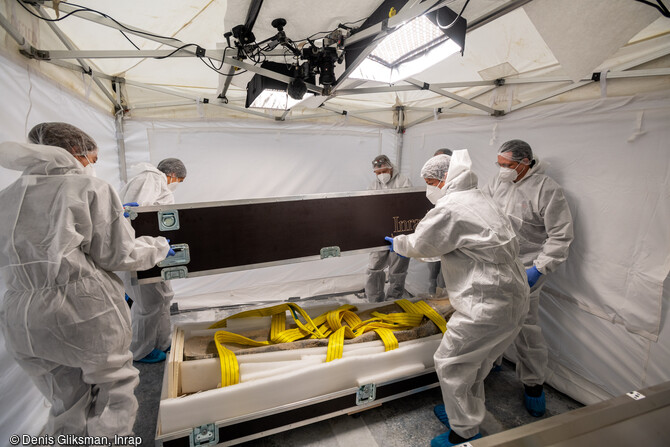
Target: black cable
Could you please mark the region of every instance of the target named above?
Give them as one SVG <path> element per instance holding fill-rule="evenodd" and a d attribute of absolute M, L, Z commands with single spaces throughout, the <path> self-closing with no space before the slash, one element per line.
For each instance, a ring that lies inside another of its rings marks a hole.
<path fill-rule="evenodd" d="M 298 40 L 293 43 L 296 43 L 306 41 L 308 41 L 318 34 L 329 34 L 338 29 L 336 27 L 336 29 L 328 31 L 324 31 L 318 32 L 313 34 L 308 37 Z"/>
<path fill-rule="evenodd" d="M 76 10 L 56 19 L 51 19 L 45 18 L 35 13 L 31 10 L 25 6 L 21 0 L 17 0 L 18 3 L 30 14 L 42 20 L 49 22 L 56 22 L 64 19 L 71 15 L 81 11 L 85 11 L 85 9 Z"/>
<path fill-rule="evenodd" d="M 206 66 L 219 74 L 223 76 L 231 77 L 239 75 L 244 73 L 248 71 L 246 69 L 232 74 L 224 73 L 212 65 L 208 64 L 204 59 L 205 58 L 199 58 L 201 62 L 203 62 Z"/>
<path fill-rule="evenodd" d="M 129 27 L 119 22 L 112 17 L 100 11 L 80 5 L 68 2 L 62 2 L 60 3 L 80 8 L 79 10 L 72 12 L 86 11 L 95 13 L 100 15 L 112 21 L 121 27 L 129 31 L 139 34 L 162 39 L 167 39 L 176 41 L 181 42 L 181 40 L 173 37 L 163 36 L 138 30 Z"/>
<path fill-rule="evenodd" d="M 140 48 L 126 35 L 123 31 L 119 30 L 122 35 L 138 50 L 140 50 Z"/>
<path fill-rule="evenodd" d="M 167 55 L 163 56 L 154 57 L 154 59 L 165 59 L 172 56 L 173 55 L 179 51 L 183 49 L 191 46 L 195 46 L 199 48 L 201 48 L 196 44 L 190 43 L 192 44 L 186 44 L 176 49 Z"/>
<path fill-rule="evenodd" d="M 137 30 L 129 27 L 122 24 L 112 17 L 100 11 L 72 3 L 66 2 L 61 2 L 61 3 L 79 8 L 66 14 L 61 17 L 54 19 L 46 18 L 35 13 L 27 7 L 21 0 L 16 1 L 31 15 L 47 22 L 57 22 L 63 20 L 68 17 L 79 12 L 91 12 L 99 15 L 112 21 L 125 30 L 139 34 L 157 38 L 173 40 L 181 42 L 179 39 L 171 37 L 163 36 Z M 118 30 L 135 48 L 139 50 L 139 48 L 122 30 Z"/>
<path fill-rule="evenodd" d="M 666 17 L 670 17 L 670 12 L 666 6 L 662 3 L 662 0 L 657 0 L 658 4 L 653 3 L 649 1 L 643 0 L 635 0 L 639 2 L 653 7 L 660 11 L 662 15 Z"/>
<path fill-rule="evenodd" d="M 327 31 L 323 31 L 315 33 L 306 38 L 294 41 L 293 43 L 298 43 L 303 41 L 307 41 L 315 36 L 319 34 L 329 34 L 335 31 L 341 27 L 341 25 L 346 25 L 360 22 L 366 20 L 367 20 L 367 18 L 363 18 L 355 21 L 349 22 L 345 22 L 339 25 L 335 29 Z"/>
<path fill-rule="evenodd" d="M 461 16 L 464 11 L 470 0 L 466 0 L 466 1 L 461 10 L 457 16 L 453 21 L 452 23 L 446 26 L 442 26 L 439 22 L 439 9 L 437 10 L 435 18 L 437 24 L 440 29 L 445 30 L 450 28 L 455 25 L 455 24 Z"/>
<path fill-rule="evenodd" d="M 215 66 L 211 58 L 208 57 L 206 58 L 209 62 L 209 64 L 205 61 L 203 57 L 198 57 L 206 66 L 219 74 L 223 76 L 230 77 L 236 76 L 244 73 L 248 71 L 246 69 L 239 72 L 230 74 L 221 72 L 221 70 L 224 64 L 227 49 L 235 49 L 228 45 L 224 50 L 222 58 L 221 63 L 218 69 Z"/>
<path fill-rule="evenodd" d="M 182 41 L 176 38 L 158 35 L 133 29 L 122 24 L 112 17 L 100 11 L 72 3 L 68 2 L 61 3 L 80 8 L 56 19 L 45 18 L 35 13 L 25 6 L 21 0 L 16 1 L 29 13 L 39 19 L 50 22 L 57 22 L 79 12 L 90 12 L 95 13 L 112 21 L 121 27 L 127 30 L 135 33 L 157 38 L 173 40 L 180 42 Z M 234 76 L 245 73 L 247 70 L 232 74 L 223 73 L 220 71 L 223 66 L 226 50 L 233 47 L 227 47 L 224 51 L 224 55 L 220 67 L 216 68 L 209 57 L 210 63 L 209 65 L 201 55 L 197 57 L 209 68 L 224 76 Z M 182 49 L 192 46 L 200 47 L 196 44 L 192 43 L 183 45 L 165 56 L 154 57 L 154 59 L 165 59 L 170 57 Z M 135 48 L 139 50 L 139 48 L 122 30 L 118 30 Z"/>
<path fill-rule="evenodd" d="M 346 22 L 342 23 L 342 25 L 346 25 L 356 23 L 367 20 L 367 16 L 366 18 L 364 18 L 354 21 L 350 22 Z"/>

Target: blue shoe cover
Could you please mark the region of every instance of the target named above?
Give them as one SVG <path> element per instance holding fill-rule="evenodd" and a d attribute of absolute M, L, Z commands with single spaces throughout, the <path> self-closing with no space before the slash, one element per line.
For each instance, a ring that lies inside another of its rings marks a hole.
<path fill-rule="evenodd" d="M 500 372 L 502 369 L 502 367 L 503 366 L 494 364 L 490 372 Z"/>
<path fill-rule="evenodd" d="M 462 444 L 463 442 L 467 442 L 478 439 L 482 438 L 481 434 L 479 433 L 472 437 L 467 440 L 457 444 L 455 444 L 449 441 L 449 436 L 452 430 L 448 430 L 447 432 L 440 435 L 436 437 L 431 440 L 431 447 L 450 447 Z"/>
<path fill-rule="evenodd" d="M 539 397 L 532 397 L 524 393 L 524 404 L 526 408 L 531 415 L 535 417 L 540 417 L 544 415 L 546 410 L 546 403 L 545 394 L 543 390 L 542 393 Z"/>
<path fill-rule="evenodd" d="M 162 351 L 167 354 L 168 353 L 169 353 L 171 349 L 171 345 L 169 346 L 164 350 Z"/>
<path fill-rule="evenodd" d="M 449 429 L 450 429 L 450 427 L 444 404 L 439 404 L 434 407 L 434 413 L 437 418 Z"/>
<path fill-rule="evenodd" d="M 160 362 L 165 361 L 166 357 L 166 353 L 157 349 L 154 349 L 145 357 L 139 360 L 137 360 L 137 362 L 146 363 L 156 363 Z"/>

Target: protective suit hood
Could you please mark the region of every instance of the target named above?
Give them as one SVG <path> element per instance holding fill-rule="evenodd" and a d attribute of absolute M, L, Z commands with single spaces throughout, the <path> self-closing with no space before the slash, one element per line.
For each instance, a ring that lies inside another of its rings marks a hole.
<path fill-rule="evenodd" d="M 134 165 L 130 169 L 130 179 L 126 185 L 121 189 L 119 195 L 124 203 L 131 202 L 136 202 L 141 206 L 164 205 L 175 203 L 174 194 L 168 187 L 167 176 L 150 163 L 144 162 Z"/>
<path fill-rule="evenodd" d="M 391 166 L 392 170 L 391 178 L 389 180 L 385 185 L 378 179 L 375 174 L 375 178 L 368 188 L 370 190 L 376 190 L 395 189 L 412 187 L 411 181 L 403 174 L 400 171 L 394 163 L 389 162 Z"/>
<path fill-rule="evenodd" d="M 528 170 L 522 179 L 516 182 L 518 184 L 523 182 L 531 176 L 535 174 L 545 174 L 545 171 L 549 164 L 545 162 L 541 162 L 538 158 L 534 158 L 535 162 L 534 166 Z"/>
<path fill-rule="evenodd" d="M 77 173 L 83 174 L 83 167 L 79 161 L 72 155 L 64 149 L 59 147 L 25 143 L 11 142 L 0 143 L 0 165 L 8 169 L 20 171 L 27 175 L 61 175 L 73 171 Z"/>
<path fill-rule="evenodd" d="M 150 163 L 146 162 L 143 162 L 136 164 L 131 167 L 129 172 L 129 176 L 131 178 L 146 172 L 160 175 L 164 176 L 167 182 L 167 177 L 162 171 L 158 170 L 155 166 Z"/>
<path fill-rule="evenodd" d="M 472 163 L 467 149 L 459 150 L 453 152 L 450 163 L 444 188 L 447 194 L 451 191 L 457 191 L 468 190 L 477 187 L 478 179 L 476 175 L 471 169 Z"/>

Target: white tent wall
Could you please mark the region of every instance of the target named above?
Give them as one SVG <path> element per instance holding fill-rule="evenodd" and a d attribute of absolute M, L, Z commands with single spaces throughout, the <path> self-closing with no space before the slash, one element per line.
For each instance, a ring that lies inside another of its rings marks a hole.
<path fill-rule="evenodd" d="M 184 161 L 188 172 L 186 180 L 175 192 L 177 203 L 208 202 L 312 194 L 322 194 L 365 190 L 374 179 L 371 162 L 375 156 L 384 153 L 396 161 L 399 138 L 393 130 L 349 125 L 345 122 L 326 125 L 256 121 L 146 121 L 126 120 L 125 127 L 126 156 L 130 172 L 135 163 L 146 160 L 154 164 L 167 157 L 178 157 Z M 172 282 L 180 309 L 227 305 L 247 302 L 280 300 L 292 297 L 305 297 L 363 289 L 367 255 L 351 255 L 337 258 L 221 274 Z"/>
<path fill-rule="evenodd" d="M 119 167 L 114 128 L 114 119 L 73 95 L 67 90 L 46 79 L 27 65 L 17 65 L 0 55 L 0 96 L 5 104 L 0 111 L 0 141 L 26 141 L 27 132 L 36 124 L 46 121 L 65 121 L 83 129 L 95 139 L 99 147 L 99 160 L 96 164 L 97 175 L 119 186 Z M 5 349 L 4 336 L 0 333 L 0 401 L 8 405 L 11 401 L 12 411 L 0 411 L 0 439 L 9 439 L 10 434 L 19 433 L 37 435 L 46 421 L 48 410 L 43 397 L 29 378 L 25 375 Z M 0 168 L 0 189 L 3 189 L 17 179 L 21 173 Z M 6 290 L 4 282 L 0 278 L 0 301 Z"/>
<path fill-rule="evenodd" d="M 564 187 L 573 214 L 576 236 L 567 262 L 549 277 L 541 299 L 541 320 L 550 349 L 550 383 L 581 402 L 590 403 L 635 389 L 670 380 L 670 331 L 668 327 L 668 284 L 663 285 L 670 271 L 670 152 L 666 149 L 670 135 L 670 91 L 656 94 L 543 106 L 500 118 L 482 117 L 444 119 L 411 127 L 404 136 L 403 165 L 417 184 L 419 169 L 436 148 L 469 149 L 481 187 L 494 176 L 497 149 L 505 141 L 517 138 L 528 141 L 539 159 L 549 163 L 548 173 Z"/>

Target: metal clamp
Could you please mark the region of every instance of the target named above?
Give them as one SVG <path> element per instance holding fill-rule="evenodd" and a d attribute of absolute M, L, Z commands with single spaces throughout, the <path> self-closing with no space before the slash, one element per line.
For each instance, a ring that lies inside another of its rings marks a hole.
<path fill-rule="evenodd" d="M 188 277 L 188 269 L 184 266 L 177 266 L 173 267 L 165 268 L 161 270 L 161 276 L 164 281 L 175 279 L 180 279 Z"/>
<path fill-rule="evenodd" d="M 166 210 L 164 211 L 158 211 L 158 217 L 159 229 L 162 231 L 171 231 L 180 229 L 179 219 L 179 215 L 178 210 Z"/>
<path fill-rule="evenodd" d="M 175 255 L 168 257 L 161 261 L 157 263 L 157 267 L 166 267 L 189 264 L 190 260 L 190 253 L 188 244 L 174 244 L 169 246 L 171 247 L 175 253 Z"/>
<path fill-rule="evenodd" d="M 360 387 L 359 388 L 356 394 L 356 405 L 363 405 L 373 401 L 376 399 L 376 385 L 373 383 L 367 384 Z"/>
<path fill-rule="evenodd" d="M 134 207 L 129 205 L 124 207 L 124 215 L 127 214 L 129 219 L 132 220 L 134 220 L 138 215 L 138 213 L 133 209 Z"/>
<path fill-rule="evenodd" d="M 635 400 L 640 400 L 645 398 L 646 396 L 641 393 L 638 391 L 632 391 L 627 393 L 626 393 L 629 397 Z"/>
<path fill-rule="evenodd" d="M 320 253 L 321 259 L 324 259 L 330 257 L 340 257 L 340 248 L 337 246 L 333 246 L 331 247 L 327 247 L 321 248 Z"/>
<path fill-rule="evenodd" d="M 190 447 L 210 446 L 218 444 L 219 439 L 218 432 L 214 423 L 212 423 L 193 428 L 189 436 Z"/>

